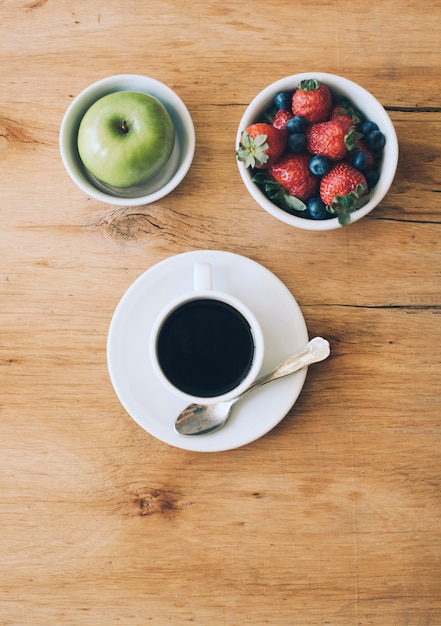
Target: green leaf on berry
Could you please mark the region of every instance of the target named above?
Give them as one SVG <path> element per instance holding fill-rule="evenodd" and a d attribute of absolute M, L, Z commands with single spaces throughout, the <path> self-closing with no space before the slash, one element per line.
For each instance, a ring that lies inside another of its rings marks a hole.
<path fill-rule="evenodd" d="M 267 135 L 263 134 L 257 135 L 256 137 L 252 137 L 244 130 L 241 135 L 240 145 L 236 153 L 237 159 L 243 162 L 246 168 L 251 167 L 253 168 L 257 165 L 262 166 L 268 161 L 269 157 L 266 152 L 269 148 L 267 141 Z"/>
<path fill-rule="evenodd" d="M 351 126 L 344 138 L 344 142 L 347 149 L 350 152 L 358 148 L 357 142 L 363 137 L 363 134 L 356 130 L 355 126 Z"/>
<path fill-rule="evenodd" d="M 332 205 L 325 208 L 331 213 L 338 216 L 339 223 L 343 226 L 348 225 L 350 221 L 350 214 L 365 205 L 369 200 L 370 194 L 369 196 L 367 185 L 359 184 L 355 190 L 343 196 L 335 196 L 332 202 Z"/>
<path fill-rule="evenodd" d="M 341 226 L 345 226 L 349 225 L 350 221 L 350 217 L 351 211 L 340 211 L 338 214 L 338 222 L 339 222 Z"/>
<path fill-rule="evenodd" d="M 253 175 L 252 179 L 262 190 L 265 195 L 272 201 L 288 212 L 301 211 L 305 211 L 307 208 L 306 204 L 298 198 L 290 194 L 278 183 L 265 172 L 257 172 Z"/>
<path fill-rule="evenodd" d="M 320 83 L 317 79 L 313 78 L 315 79 L 305 79 L 301 81 L 299 85 L 299 89 L 306 92 L 315 91 L 320 87 Z"/>
<path fill-rule="evenodd" d="M 266 123 L 273 124 L 276 112 L 278 111 L 277 107 L 273 105 L 270 109 L 263 112 L 259 121 Z"/>
<path fill-rule="evenodd" d="M 348 115 L 352 120 L 355 125 L 359 124 L 363 121 L 363 117 L 361 113 L 350 101 L 350 100 L 344 97 L 338 98 L 337 104 L 341 107 L 342 111 Z"/>

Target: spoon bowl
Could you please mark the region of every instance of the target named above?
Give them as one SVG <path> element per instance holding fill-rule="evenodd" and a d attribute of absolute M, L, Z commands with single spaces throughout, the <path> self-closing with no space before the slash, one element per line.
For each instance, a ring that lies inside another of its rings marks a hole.
<path fill-rule="evenodd" d="M 328 341 L 321 337 L 315 337 L 307 344 L 303 350 L 286 359 L 269 372 L 257 380 L 240 395 L 228 401 L 209 404 L 191 404 L 182 411 L 175 422 L 175 430 L 178 434 L 191 437 L 211 434 L 224 426 L 230 417 L 233 406 L 246 395 L 261 386 L 279 378 L 284 377 L 301 369 L 313 363 L 326 359 L 330 353 L 330 346 Z"/>

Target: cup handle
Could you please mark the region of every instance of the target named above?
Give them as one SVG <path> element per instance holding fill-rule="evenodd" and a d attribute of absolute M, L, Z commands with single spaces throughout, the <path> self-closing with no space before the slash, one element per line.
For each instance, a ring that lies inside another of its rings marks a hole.
<path fill-rule="evenodd" d="M 212 289 L 212 266 L 208 263 L 196 263 L 194 266 L 194 291 L 206 291 Z"/>

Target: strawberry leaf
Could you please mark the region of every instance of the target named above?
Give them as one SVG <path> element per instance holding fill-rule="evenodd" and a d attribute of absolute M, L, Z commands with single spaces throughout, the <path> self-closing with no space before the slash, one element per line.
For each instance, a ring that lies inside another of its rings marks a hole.
<path fill-rule="evenodd" d="M 272 178 L 265 172 L 261 172 L 257 171 L 259 172 L 255 172 L 252 178 L 252 181 L 259 185 L 262 189 L 267 195 L 271 194 L 271 195 L 275 194 L 279 190 L 281 186 Z"/>
<path fill-rule="evenodd" d="M 350 222 L 350 217 L 351 211 L 342 210 L 338 212 L 338 222 L 339 222 L 341 226 L 347 226 Z"/>
<path fill-rule="evenodd" d="M 271 124 L 273 124 L 276 112 L 278 110 L 276 106 L 272 106 L 269 110 L 265 111 L 262 115 L 260 121 Z"/>
<path fill-rule="evenodd" d="M 355 126 L 351 126 L 344 138 L 344 142 L 347 149 L 350 152 L 358 148 L 357 143 L 364 135 L 356 130 Z"/>
<path fill-rule="evenodd" d="M 267 135 L 263 134 L 258 135 L 255 137 L 251 137 L 246 131 L 242 131 L 239 147 L 236 153 L 237 159 L 243 162 L 246 168 L 250 167 L 253 168 L 257 165 L 262 166 L 268 161 L 269 157 L 266 151 L 269 147 L 267 141 Z"/>
<path fill-rule="evenodd" d="M 304 212 L 307 208 L 306 204 L 298 198 L 292 195 L 285 191 L 285 193 L 280 198 L 280 202 L 283 209 L 289 212 L 297 211 Z"/>
<path fill-rule="evenodd" d="M 339 207 L 338 210 L 332 207 L 328 206 L 327 205 L 326 210 L 333 216 L 338 218 L 338 222 L 339 222 L 341 226 L 345 226 L 349 224 L 350 222 L 350 215 L 352 211 Z"/>
<path fill-rule="evenodd" d="M 290 194 L 277 182 L 265 172 L 256 172 L 252 178 L 252 179 L 262 190 L 267 197 L 272 201 L 288 212 L 305 211 L 307 208 L 306 204 L 298 198 Z"/>
<path fill-rule="evenodd" d="M 301 81 L 299 85 L 299 89 L 302 91 L 310 92 L 311 91 L 315 91 L 319 88 L 320 84 L 320 83 L 317 79 L 313 78 L 314 79 L 305 79 Z"/>
<path fill-rule="evenodd" d="M 265 146 L 267 135 L 263 134 L 259 134 L 261 135 L 257 135 L 254 139 L 254 145 L 257 147 L 261 147 Z M 252 146 L 251 142 L 250 143 Z"/>
<path fill-rule="evenodd" d="M 353 105 L 347 98 L 341 97 L 337 103 L 341 108 L 341 112 L 347 114 L 352 120 L 355 126 L 359 124 L 363 121 L 362 113 L 355 107 Z"/>
<path fill-rule="evenodd" d="M 367 185 L 363 184 L 358 184 L 356 189 L 347 194 L 342 196 L 336 195 L 332 202 L 331 208 L 338 212 L 340 210 L 349 211 L 353 211 L 363 206 L 368 202 L 369 198 Z"/>
<path fill-rule="evenodd" d="M 367 186 L 363 184 L 359 184 L 355 190 L 343 196 L 335 196 L 333 200 L 332 205 L 326 208 L 330 213 L 338 216 L 338 220 L 341 225 L 344 226 L 348 225 L 350 221 L 350 214 L 365 205 L 369 200 L 370 195 L 367 192 Z"/>

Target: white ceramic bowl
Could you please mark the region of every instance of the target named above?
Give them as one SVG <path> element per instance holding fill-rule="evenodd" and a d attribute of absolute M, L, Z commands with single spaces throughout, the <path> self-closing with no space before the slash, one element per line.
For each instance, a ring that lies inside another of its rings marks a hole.
<path fill-rule="evenodd" d="M 303 79 L 315 78 L 329 87 L 335 96 L 344 96 L 350 99 L 366 118 L 375 122 L 386 137 L 386 142 L 380 169 L 381 173 L 377 185 L 373 188 L 368 203 L 350 215 L 350 224 L 362 218 L 378 205 L 387 193 L 394 179 L 398 161 L 398 143 L 396 133 L 390 117 L 377 99 L 369 92 L 359 85 L 348 79 L 333 74 L 317 72 L 309 72 L 289 76 L 276 81 L 261 91 L 252 101 L 247 108 L 240 122 L 236 139 L 236 150 L 239 145 L 241 133 L 250 125 L 258 120 L 261 114 L 272 107 L 274 97 L 278 92 L 286 90 L 294 90 Z M 246 187 L 251 195 L 261 207 L 278 219 L 292 226 L 307 230 L 322 231 L 336 229 L 341 227 L 337 217 L 324 220 L 314 220 L 290 214 L 271 202 L 252 179 L 252 173 L 251 168 L 246 168 L 243 163 L 238 161 L 239 172 Z"/>
<path fill-rule="evenodd" d="M 59 141 L 62 160 L 69 175 L 78 187 L 88 195 L 107 204 L 129 206 L 138 206 L 154 202 L 167 195 L 178 186 L 188 172 L 193 159 L 195 148 L 195 133 L 192 119 L 186 106 L 174 91 L 156 79 L 138 75 L 127 74 L 107 77 L 89 86 L 76 96 L 66 111 L 61 124 Z M 84 167 L 78 154 L 77 139 L 79 125 L 85 113 L 95 101 L 108 94 L 116 91 L 137 91 L 149 94 L 157 98 L 166 108 L 171 117 L 175 127 L 175 145 L 172 155 L 163 169 L 153 178 L 140 187 L 123 190 L 114 188 L 101 184 L 90 176 Z"/>

